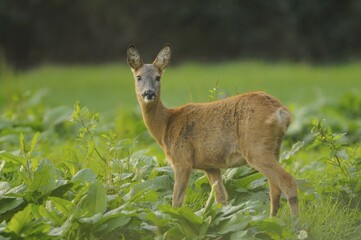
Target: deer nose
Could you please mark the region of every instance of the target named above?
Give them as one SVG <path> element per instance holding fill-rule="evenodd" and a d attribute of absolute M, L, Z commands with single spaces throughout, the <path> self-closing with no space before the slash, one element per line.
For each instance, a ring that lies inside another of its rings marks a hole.
<path fill-rule="evenodd" d="M 146 90 L 142 95 L 143 98 L 147 100 L 152 100 L 154 99 L 156 95 L 154 90 Z"/>

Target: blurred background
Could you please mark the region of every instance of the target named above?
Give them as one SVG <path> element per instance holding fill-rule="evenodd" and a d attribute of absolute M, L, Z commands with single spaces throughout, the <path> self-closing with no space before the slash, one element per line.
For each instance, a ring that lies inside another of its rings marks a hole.
<path fill-rule="evenodd" d="M 169 42 L 178 52 L 173 62 L 192 61 L 216 61 L 236 59 L 254 59 L 304 61 L 315 63 L 329 63 L 359 59 L 361 55 L 361 0 L 302 0 L 277 0 L 273 1 L 253 0 L 204 0 L 194 1 L 190 0 L 174 1 L 158 0 L 152 1 L 142 0 L 0 0 L 0 48 L 9 64 L 15 68 L 22 69 L 35 66 L 41 63 L 101 63 L 123 60 L 126 47 L 130 44 L 136 44 L 145 55 L 153 55 L 164 43 Z"/>
<path fill-rule="evenodd" d="M 174 107 L 189 102 L 210 101 L 215 88 L 224 97 L 249 91 L 262 90 L 279 97 L 285 104 L 309 104 L 324 98 L 334 99 L 350 92 L 358 94 L 361 90 L 361 0 L 303 0 L 277 0 L 273 1 L 253 0 L 201 0 L 197 1 L 131 0 L 0 0 L 0 97 L 0 106 L 11 105 L 14 99 L 27 99 L 23 95 L 36 95 L 38 100 L 51 106 L 65 105 L 71 107 L 77 100 L 95 111 L 106 112 L 122 111 L 137 108 L 132 75 L 126 63 L 126 49 L 131 43 L 137 46 L 145 62 L 151 62 L 165 43 L 170 43 L 173 49 L 172 60 L 162 84 L 162 98 L 167 106 Z"/>

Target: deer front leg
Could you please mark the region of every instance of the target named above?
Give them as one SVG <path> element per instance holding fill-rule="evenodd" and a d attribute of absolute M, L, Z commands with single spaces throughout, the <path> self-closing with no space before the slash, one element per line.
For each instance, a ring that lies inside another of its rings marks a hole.
<path fill-rule="evenodd" d="M 174 166 L 174 172 L 175 178 L 173 195 L 172 202 L 172 206 L 175 207 L 181 207 L 181 206 L 183 202 L 187 187 L 191 171 L 191 168 L 182 166 Z"/>
<path fill-rule="evenodd" d="M 227 193 L 222 180 L 222 177 L 220 169 L 209 169 L 204 171 L 206 172 L 206 173 L 210 183 L 211 187 L 214 188 L 216 202 L 221 204 L 224 205 L 227 203 Z"/>

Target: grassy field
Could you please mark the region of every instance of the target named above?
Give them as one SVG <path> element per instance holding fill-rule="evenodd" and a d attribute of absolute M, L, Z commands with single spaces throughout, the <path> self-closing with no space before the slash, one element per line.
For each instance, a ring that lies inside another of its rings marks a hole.
<path fill-rule="evenodd" d="M 348 92 L 360 93 L 361 89 L 361 63 L 342 65 L 313 67 L 309 65 L 280 63 L 276 64 L 257 62 L 236 62 L 232 63 L 212 64 L 188 64 L 177 66 L 169 66 L 162 81 L 162 98 L 167 106 L 172 107 L 191 102 L 199 102 L 208 101 L 208 90 L 213 88 L 217 84 L 228 95 L 260 90 L 268 92 L 277 97 L 287 104 L 297 104 L 301 105 L 314 102 L 321 97 L 331 98 L 335 99 Z M 13 83 L 24 90 L 36 91 L 40 89 L 47 89 L 49 93 L 45 100 L 52 106 L 64 104 L 71 106 L 78 100 L 90 108 L 102 112 L 111 112 L 117 109 L 133 110 L 137 105 L 134 93 L 134 85 L 130 68 L 121 63 L 101 66 L 75 66 L 71 67 L 51 66 L 44 66 L 25 73 L 4 77 L 0 84 L 2 89 L 9 92 Z"/>
<path fill-rule="evenodd" d="M 0 199 L 0 239 L 217 239 L 359 239 L 361 219 L 361 63 L 326 66 L 313 66 L 302 64 L 248 62 L 235 62 L 216 64 L 198 64 L 192 63 L 168 67 L 162 80 L 162 98 L 167 106 L 173 107 L 190 102 L 208 102 L 211 96 L 222 97 L 255 90 L 263 90 L 281 99 L 290 109 L 293 115 L 293 121 L 283 144 L 281 162 L 284 167 L 297 178 L 302 213 L 298 219 L 291 219 L 286 201 L 282 198 L 282 207 L 276 218 L 269 218 L 268 188 L 264 177 L 247 166 L 222 171 L 231 204 L 223 208 L 215 203 L 208 181 L 202 172 L 194 171 L 190 181 L 184 206 L 176 209 L 170 207 L 173 182 L 173 173 L 160 148 L 149 135 L 143 124 L 134 91 L 134 83 L 129 68 L 123 64 L 113 64 L 98 66 L 44 66 L 22 73 L 15 73 L 5 68 L 0 74 Z"/>

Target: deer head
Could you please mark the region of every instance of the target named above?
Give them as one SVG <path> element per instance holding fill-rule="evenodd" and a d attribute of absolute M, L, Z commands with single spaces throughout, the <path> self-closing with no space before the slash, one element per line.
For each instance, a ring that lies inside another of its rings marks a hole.
<path fill-rule="evenodd" d="M 148 104 L 153 102 L 159 99 L 160 93 L 160 80 L 163 72 L 166 67 L 170 61 L 171 54 L 171 50 L 170 45 L 166 44 L 160 51 L 155 59 L 152 64 L 144 64 L 136 47 L 132 45 L 128 47 L 127 52 L 127 60 L 128 64 L 131 68 L 134 76 L 136 89 L 136 93 L 139 101 L 143 104 Z"/>

